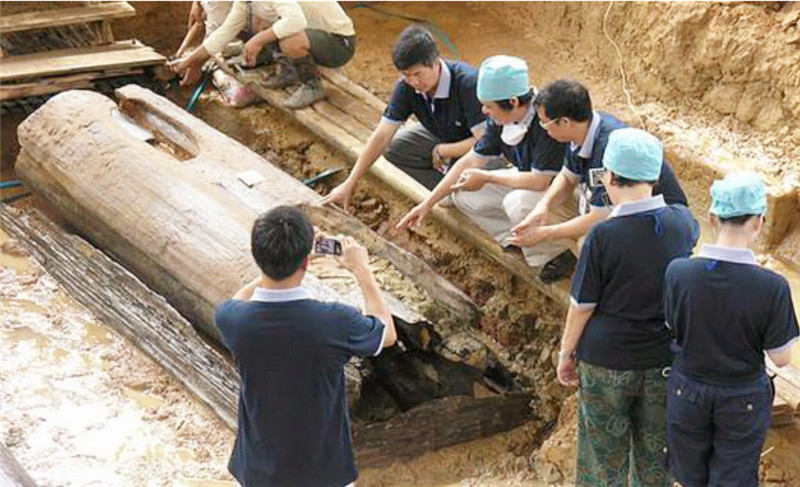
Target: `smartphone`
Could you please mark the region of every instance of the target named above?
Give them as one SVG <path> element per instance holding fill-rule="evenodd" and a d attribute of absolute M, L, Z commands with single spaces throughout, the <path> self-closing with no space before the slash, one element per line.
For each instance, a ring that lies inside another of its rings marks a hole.
<path fill-rule="evenodd" d="M 336 239 L 332 238 L 320 238 L 315 241 L 314 252 L 318 254 L 334 255 L 338 256 L 342 255 L 342 246 L 340 241 Z"/>
<path fill-rule="evenodd" d="M 602 180 L 606 169 L 604 168 L 590 168 L 589 171 L 589 187 L 599 187 L 604 185 Z"/>

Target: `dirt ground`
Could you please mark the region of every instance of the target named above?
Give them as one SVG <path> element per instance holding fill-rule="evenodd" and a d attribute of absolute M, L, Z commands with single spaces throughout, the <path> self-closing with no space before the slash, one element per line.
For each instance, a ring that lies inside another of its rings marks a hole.
<path fill-rule="evenodd" d="M 534 85 L 563 77 L 579 79 L 589 87 L 595 104 L 634 124 L 643 119 L 645 126 L 663 139 L 697 215 L 706 213 L 708 184 L 718 168 L 750 167 L 767 177 L 775 191 L 795 191 L 796 204 L 784 210 L 798 212 L 785 237 L 771 249 L 770 264 L 792 273 L 800 258 L 800 85 L 800 3 L 613 3 L 564 2 L 542 3 L 481 3 L 380 2 L 380 9 L 431 21 L 448 34 L 459 52 L 443 52 L 477 65 L 485 56 L 502 53 L 520 56 L 529 61 Z M 106 330 L 107 342 L 97 344 L 84 311 L 69 301 L 45 275 L 4 254 L 0 279 L 3 303 L 1 360 L 3 440 L 42 485 L 233 485 L 224 470 L 233 435 L 136 350 Z M 567 393 L 555 383 L 552 367 L 563 309 L 514 280 L 448 234 L 427 225 L 417 233 L 393 232 L 390 227 L 411 207 L 374 180 L 360 186 L 355 213 L 382 235 L 417 253 L 484 307 L 483 329 L 512 351 L 519 365 L 516 371 L 538 396 L 543 418 L 554 419 Z M 557 483 L 570 479 L 574 452 L 574 409 L 570 409 L 568 401 L 555 434 L 536 452 L 534 442 L 543 424 L 532 423 L 509 433 L 448 449 L 384 469 L 363 471 L 359 485 L 535 485 L 542 480 Z M 264 105 L 233 112 L 212 95 L 202 100 L 195 114 L 260 153 L 272 153 L 294 177 L 310 177 L 327 166 L 345 164 L 338 154 Z M 356 56 L 341 72 L 385 100 L 397 76 L 388 55 L 395 38 L 409 21 L 345 2 L 360 37 Z M 136 37 L 169 55 L 181 40 L 189 3 L 136 2 L 140 15 L 114 26 L 118 39 Z M 766 446 L 761 472 L 769 485 L 791 485 L 800 478 L 797 452 L 800 428 L 773 430 Z M 100 391 L 96 424 L 78 424 L 59 412 L 74 410 L 79 417 L 93 401 L 73 391 Z M 39 390 L 56 389 L 68 372 L 86 380 L 66 394 L 19 394 L 30 382 Z M 617 54 L 602 30 L 607 12 L 607 33 L 620 45 L 634 112 L 622 89 Z M 59 460 L 82 466 L 80 476 L 97 471 L 104 479 L 58 476 Z M 107 365 L 112 363 L 132 363 L 144 376 Z M 110 436 L 106 448 L 94 447 L 99 430 Z M 18 274 L 8 262 L 29 267 Z M 3 123 L 3 143 L 6 147 L 8 123 Z M 182 436 L 186 424 L 198 425 Z M 319 186 L 326 193 L 333 181 Z"/>

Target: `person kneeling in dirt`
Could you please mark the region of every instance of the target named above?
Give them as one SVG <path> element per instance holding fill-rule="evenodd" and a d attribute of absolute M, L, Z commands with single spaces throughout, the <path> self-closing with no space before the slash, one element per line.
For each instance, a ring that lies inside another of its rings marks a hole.
<path fill-rule="evenodd" d="M 342 241 L 341 264 L 354 275 L 363 293 L 366 315 L 347 305 L 316 300 L 301 286 L 314 242 L 314 229 L 305 214 L 293 207 L 281 206 L 264 213 L 254 223 L 251 238 L 252 254 L 263 275 L 242 288 L 233 298 L 218 305 L 215 318 L 223 342 L 235 359 L 242 381 L 239 401 L 237 438 L 229 464 L 230 471 L 243 487 L 274 485 L 310 486 L 347 486 L 357 478 L 352 446 L 343 367 L 352 356 L 374 356 L 397 341 L 393 319 L 369 266 L 369 257 L 365 249 L 349 237 Z"/>
<path fill-rule="evenodd" d="M 580 487 L 597 486 L 632 486 L 665 487 L 671 485 L 666 470 L 666 397 L 668 369 L 672 361 L 669 332 L 665 326 L 662 293 L 665 271 L 672 260 L 690 255 L 699 235 L 699 227 L 688 208 L 681 204 L 667 205 L 663 195 L 654 195 L 653 188 L 663 169 L 663 146 L 656 137 L 640 129 L 625 128 L 611 132 L 602 162 L 604 170 L 600 176 L 614 207 L 612 212 L 591 228 L 585 239 L 570 291 L 571 299 L 558 356 L 557 377 L 561 385 L 578 386 L 577 476 L 575 484 Z"/>
<path fill-rule="evenodd" d="M 437 202 L 450 195 L 455 206 L 505 246 L 510 245 L 511 229 L 531 211 L 560 170 L 567 146 L 551 138 L 540 125 L 533 101 L 535 90 L 530 86 L 527 62 L 519 58 L 501 55 L 488 58 L 481 64 L 477 86 L 477 95 L 489 117 L 486 131 L 470 152 L 458 160 L 443 179 L 426 199 L 409 212 L 398 224 L 398 228 L 419 225 Z M 548 242 L 523 247 L 522 251 L 529 265 L 543 268 L 540 277 L 549 283 L 554 275 L 563 275 L 563 263 L 560 258 L 571 243 L 565 240 Z M 487 162 L 498 155 L 513 162 L 514 168 L 485 170 Z"/>
<path fill-rule="evenodd" d="M 392 51 L 392 61 L 402 77 L 395 85 L 382 118 L 346 180 L 323 199 L 323 203 L 338 203 L 347 209 L 358 182 L 382 153 L 388 160 L 429 189 L 434 188 L 442 179 L 451 161 L 465 154 L 482 134 L 485 127 L 485 118 L 476 95 L 477 71 L 464 62 L 441 59 L 434 36 L 426 29 L 418 25 L 411 25 L 401 33 Z M 413 113 L 420 123 L 407 127 L 399 128 Z"/>
<path fill-rule="evenodd" d="M 234 1 L 223 22 L 188 57 L 172 68 L 185 76 L 185 82 L 191 82 L 196 78 L 203 63 L 211 57 L 221 52 L 228 43 L 243 33 L 247 40 L 244 46 L 242 55 L 246 65 L 255 66 L 259 61 L 269 63 L 276 57 L 280 69 L 276 75 L 266 80 L 265 86 L 272 89 L 283 89 L 299 82 L 300 86 L 283 104 L 290 109 L 304 108 L 326 96 L 317 69 L 317 65 L 333 68 L 340 67 L 349 61 L 354 54 L 356 45 L 355 31 L 351 20 L 336 1 L 297 2 L 293 1 L 260 1 L 256 2 Z"/>
<path fill-rule="evenodd" d="M 557 242 L 566 239 L 577 240 L 579 249 L 583 237 L 593 225 L 607 218 L 612 206 L 599 175 L 604 170 L 602 162 L 610 134 L 627 126 L 609 113 L 594 111 L 588 91 L 578 81 L 558 80 L 547 85 L 537 96 L 534 102 L 541 126 L 552 139 L 570 144 L 565 163 L 553 182 L 530 213 L 512 229 L 511 243 L 522 247 L 540 245 L 545 242 Z M 678 204 L 687 205 L 687 199 L 670 165 L 664 161 L 655 189 L 655 194 L 663 194 L 667 204 Z M 573 213 L 567 221 L 563 221 L 564 204 L 570 201 L 577 185 L 580 185 L 580 198 L 577 216 Z M 575 257 L 568 249 L 562 256 L 563 266 L 561 275 L 555 274 L 551 278 L 567 277 L 576 262 Z M 554 210 L 560 212 L 551 216 Z"/>
<path fill-rule="evenodd" d="M 670 474 L 683 486 L 713 486 L 754 487 L 758 485 L 759 461 L 770 423 L 774 393 L 765 369 L 765 351 L 776 366 L 780 367 L 790 364 L 793 344 L 797 342 L 799 332 L 789 284 L 784 277 L 760 266 L 750 248 L 763 225 L 767 206 L 766 189 L 762 179 L 753 172 L 730 173 L 712 184 L 710 218 L 717 237 L 715 245 L 704 244 L 695 258 L 677 259 L 667 268 L 664 288 L 665 318 L 675 337 L 672 349 L 675 353 L 667 394 L 667 437 Z"/>

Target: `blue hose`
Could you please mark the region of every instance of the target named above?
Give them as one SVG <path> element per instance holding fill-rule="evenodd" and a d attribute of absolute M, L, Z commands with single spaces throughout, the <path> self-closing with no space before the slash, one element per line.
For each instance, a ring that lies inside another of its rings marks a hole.
<path fill-rule="evenodd" d="M 191 112 L 200 96 L 207 86 L 209 81 L 211 78 L 211 71 L 207 69 L 204 73 L 203 79 L 198 87 L 196 88 L 187 104 L 186 109 L 187 111 Z"/>

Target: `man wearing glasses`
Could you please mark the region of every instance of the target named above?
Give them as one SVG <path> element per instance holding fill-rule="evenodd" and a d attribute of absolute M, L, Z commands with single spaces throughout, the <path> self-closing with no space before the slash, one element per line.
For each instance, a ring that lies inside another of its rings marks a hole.
<path fill-rule="evenodd" d="M 626 128 L 625 124 L 610 114 L 594 111 L 588 91 L 578 81 L 558 80 L 545 87 L 537 96 L 534 102 L 539 120 L 539 124 L 553 139 L 570 144 L 563 167 L 531 213 L 513 228 L 510 242 L 521 247 L 539 245 L 543 242 L 571 239 L 580 240 L 594 224 L 606 219 L 612 206 L 602 182 L 604 168 L 602 162 L 609 136 L 615 130 Z M 680 204 L 688 207 L 687 199 L 670 165 L 664 160 L 659 177 L 654 189 L 654 195 L 663 194 L 666 204 Z M 556 221 L 552 213 L 570 199 L 578 185 L 580 189 L 578 216 L 562 222 Z M 566 277 L 574 265 L 576 258 L 570 254 L 571 266 L 562 277 Z"/>
<path fill-rule="evenodd" d="M 452 203 L 504 246 L 510 246 L 511 229 L 531 211 L 560 170 L 566 151 L 566 145 L 551 138 L 541 126 L 533 102 L 535 91 L 530 85 L 528 67 L 525 61 L 519 58 L 501 55 L 488 58 L 481 65 L 478 76 L 477 95 L 488 118 L 486 131 L 471 150 L 457 161 L 427 199 L 415 207 L 398 223 L 398 228 L 418 225 L 439 201 L 452 194 Z M 528 265 L 541 268 L 540 277 L 546 283 L 562 273 L 564 254 L 574 259 L 571 253 L 565 253 L 571 242 L 552 240 L 539 245 L 521 246 Z M 492 159 L 497 160 L 498 156 L 512 162 L 515 167 L 491 170 L 486 169 Z"/>

